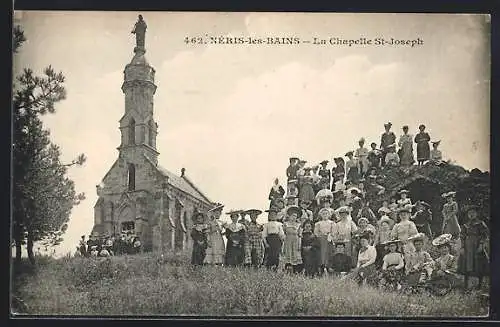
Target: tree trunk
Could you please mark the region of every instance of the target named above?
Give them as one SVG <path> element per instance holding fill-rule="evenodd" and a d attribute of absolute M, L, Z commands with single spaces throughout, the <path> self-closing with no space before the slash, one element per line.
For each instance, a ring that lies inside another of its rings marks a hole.
<path fill-rule="evenodd" d="M 33 241 L 33 237 L 31 233 L 32 232 L 28 232 L 27 241 L 27 251 L 29 260 L 31 264 L 35 264 L 35 258 L 33 250 L 34 243 Z"/>

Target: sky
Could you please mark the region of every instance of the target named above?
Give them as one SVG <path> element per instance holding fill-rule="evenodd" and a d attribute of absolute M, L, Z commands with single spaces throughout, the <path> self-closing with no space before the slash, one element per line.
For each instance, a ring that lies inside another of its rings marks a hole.
<path fill-rule="evenodd" d="M 62 148 L 62 160 L 69 161 L 84 152 L 88 159 L 83 167 L 72 167 L 68 174 L 75 182 L 77 192 L 85 192 L 87 199 L 73 209 L 64 242 L 56 251 L 60 254 L 74 251 L 80 236 L 89 234 L 93 225 L 93 207 L 97 199 L 96 188 L 117 157 L 120 136 L 118 121 L 124 113 L 124 96 L 121 90 L 124 66 L 132 60 L 135 37 L 131 32 L 138 14 L 142 14 L 148 26 L 146 34 L 146 58 L 156 70 L 155 119 L 159 125 L 157 144 L 160 165 L 177 174 L 185 167 L 187 176 L 213 201 L 224 203 L 225 208 L 266 208 L 269 189 L 277 176 L 283 184 L 289 156 L 303 157 L 311 166 L 355 149 L 360 138 L 379 144 L 384 123 L 390 121 L 397 136 L 402 135 L 401 126 L 408 125 L 413 136 L 421 123 L 425 124 L 432 140 L 440 139 L 444 159 L 450 159 L 469 169 L 489 170 L 490 80 L 489 15 L 427 14 L 223 13 L 152 12 L 23 12 L 15 13 L 15 19 L 24 29 L 27 40 L 14 59 L 14 73 L 27 66 L 40 74 L 48 64 L 65 74 L 67 99 L 56 105 L 57 113 L 43 118 L 54 142 Z M 302 40 L 336 37 L 344 39 L 373 38 L 422 39 L 422 46 L 342 46 L 303 44 L 295 45 L 223 45 L 185 44 L 184 38 L 207 36 L 298 37 Z"/>

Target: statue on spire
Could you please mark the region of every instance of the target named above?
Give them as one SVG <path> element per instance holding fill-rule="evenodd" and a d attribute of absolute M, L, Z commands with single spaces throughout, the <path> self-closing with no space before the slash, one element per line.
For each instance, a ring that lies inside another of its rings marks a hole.
<path fill-rule="evenodd" d="M 145 46 L 145 35 L 147 27 L 146 23 L 143 19 L 142 15 L 138 15 L 138 20 L 135 24 L 134 28 L 131 33 L 136 35 L 136 47 L 144 50 Z"/>

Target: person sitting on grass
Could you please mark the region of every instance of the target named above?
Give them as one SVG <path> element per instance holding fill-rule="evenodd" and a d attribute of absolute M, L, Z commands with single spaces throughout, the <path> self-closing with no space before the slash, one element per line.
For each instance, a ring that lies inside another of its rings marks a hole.
<path fill-rule="evenodd" d="M 457 265 L 457 257 L 450 254 L 452 244 L 451 246 L 452 234 L 443 234 L 436 238 L 432 241 L 432 245 L 437 247 L 440 253 L 440 256 L 434 260 L 433 270 L 431 276 L 430 280 L 434 282 L 449 282 L 453 283 L 456 279 Z"/>
<path fill-rule="evenodd" d="M 313 229 L 314 225 L 311 220 L 305 220 L 302 226 L 301 241 L 301 254 L 303 262 L 304 271 L 306 276 L 311 277 L 318 275 L 319 271 L 319 256 L 320 246 L 318 238 L 314 234 Z"/>
<path fill-rule="evenodd" d="M 205 223 L 205 219 L 204 214 L 200 212 L 195 215 L 194 220 L 194 224 L 191 231 L 191 237 L 193 241 L 193 246 L 191 260 L 191 265 L 202 266 L 206 255 L 206 251 L 208 244 L 208 238 L 209 226 Z"/>
<path fill-rule="evenodd" d="M 414 244 L 415 252 L 409 254 L 405 257 L 406 265 L 406 277 L 408 285 L 414 285 L 418 283 L 422 283 L 426 281 L 431 276 L 432 272 L 432 266 L 434 263 L 433 259 L 427 251 L 423 250 L 424 241 L 425 237 L 426 237 L 424 233 L 419 233 L 407 239 Z"/>
<path fill-rule="evenodd" d="M 403 255 L 397 251 L 398 249 L 399 240 L 392 240 L 384 243 L 388 248 L 388 253 L 383 257 L 383 261 L 380 282 L 380 286 L 385 287 L 389 285 L 395 285 L 399 290 L 401 287 L 401 280 L 403 276 L 404 268 L 404 262 Z"/>
<path fill-rule="evenodd" d="M 375 262 L 377 255 L 375 247 L 371 246 L 369 243 L 370 237 L 369 233 L 365 233 L 360 236 L 360 243 L 361 247 L 359 251 L 356 268 L 354 268 L 348 276 L 356 281 L 360 285 L 368 283 L 372 283 L 376 274 Z"/>
<path fill-rule="evenodd" d="M 328 273 L 332 273 L 336 276 L 340 276 L 342 277 L 346 275 L 351 271 L 353 265 L 352 263 L 352 259 L 350 255 L 346 254 L 346 243 L 341 241 L 337 241 L 339 242 L 335 242 L 335 252 L 330 257 L 328 265 Z"/>

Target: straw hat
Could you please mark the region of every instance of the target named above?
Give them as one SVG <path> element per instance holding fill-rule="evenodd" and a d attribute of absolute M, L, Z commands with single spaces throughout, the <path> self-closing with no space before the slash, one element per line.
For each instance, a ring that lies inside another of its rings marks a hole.
<path fill-rule="evenodd" d="M 322 214 L 326 212 L 329 218 L 331 218 L 332 214 L 332 211 L 328 209 L 330 208 L 322 208 L 318 211 L 318 215 L 321 216 L 322 216 Z"/>
<path fill-rule="evenodd" d="M 291 206 L 286 210 L 286 214 L 288 215 L 292 215 L 290 214 L 296 213 L 298 218 L 299 217 L 302 215 L 302 209 L 297 206 Z"/>
<path fill-rule="evenodd" d="M 231 210 L 227 212 L 226 213 L 226 214 L 231 216 L 234 215 L 238 215 L 242 213 L 244 211 L 240 210 Z"/>
<path fill-rule="evenodd" d="M 378 209 L 378 213 L 382 213 L 387 214 L 391 213 L 392 211 L 391 209 L 384 207 L 382 207 Z"/>
<path fill-rule="evenodd" d="M 385 216 L 384 216 L 379 220 L 379 224 L 383 224 L 381 223 L 385 222 L 390 226 L 393 222 L 389 217 Z"/>
<path fill-rule="evenodd" d="M 397 193 L 400 194 L 404 194 L 402 193 L 406 194 L 409 194 L 409 191 L 405 189 L 401 190 Z"/>
<path fill-rule="evenodd" d="M 412 236 L 408 238 L 408 241 L 412 241 L 413 242 L 417 241 L 421 241 L 423 242 L 425 238 L 425 234 L 423 233 L 417 233 L 417 234 Z"/>
<path fill-rule="evenodd" d="M 447 244 L 451 241 L 452 237 L 452 235 L 450 234 L 443 234 L 439 236 L 432 241 L 432 245 L 437 246 L 439 246 Z"/>
<path fill-rule="evenodd" d="M 351 211 L 350 207 L 346 206 L 342 206 L 335 210 L 336 213 L 350 213 Z"/>
<path fill-rule="evenodd" d="M 363 221 L 367 223 L 368 225 L 369 221 L 367 218 L 363 217 L 362 217 L 358 219 L 358 224 L 359 224 Z"/>
<path fill-rule="evenodd" d="M 325 165 L 329 163 L 329 161 L 328 160 L 324 160 L 320 162 L 321 165 Z"/>
<path fill-rule="evenodd" d="M 442 197 L 445 198 L 451 197 L 456 195 L 456 192 L 452 191 L 444 193 L 443 192 Z"/>
<path fill-rule="evenodd" d="M 245 213 L 251 216 L 252 215 L 257 215 L 257 216 L 261 214 L 262 214 L 262 210 L 256 209 L 248 209 L 250 210 L 246 210 Z"/>
<path fill-rule="evenodd" d="M 389 240 L 381 244 L 387 246 L 391 244 L 397 244 L 401 243 L 401 240 L 397 239 L 393 239 L 395 240 Z"/>

